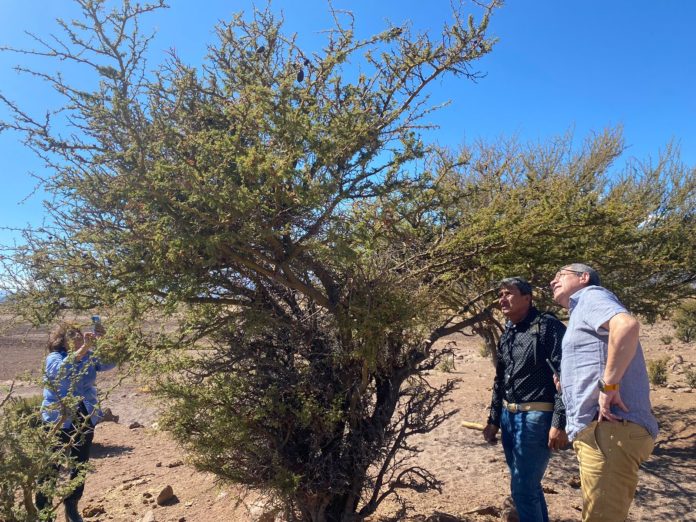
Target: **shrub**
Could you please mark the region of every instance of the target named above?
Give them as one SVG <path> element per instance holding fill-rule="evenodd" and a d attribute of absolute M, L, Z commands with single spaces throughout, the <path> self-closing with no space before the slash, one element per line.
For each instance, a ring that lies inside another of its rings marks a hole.
<path fill-rule="evenodd" d="M 10 390 L 0 403 L 0 475 L 2 482 L 0 489 L 0 520 L 8 522 L 20 522 L 53 519 L 56 507 L 50 506 L 38 513 L 34 503 L 34 497 L 39 491 L 49 498 L 63 498 L 75 487 L 80 479 L 70 480 L 65 477 L 41 480 L 54 466 L 66 466 L 69 462 L 66 454 L 56 440 L 52 431 L 45 428 L 40 419 L 39 407 L 42 396 L 23 398 L 13 397 Z"/>
<path fill-rule="evenodd" d="M 656 386 L 663 386 L 667 381 L 667 366 L 670 359 L 666 357 L 654 360 L 649 360 L 647 363 L 647 369 L 650 382 Z"/>
<path fill-rule="evenodd" d="M 670 345 L 672 343 L 673 339 L 674 338 L 670 335 L 664 335 L 660 337 L 660 341 L 664 344 L 666 345 Z"/>
<path fill-rule="evenodd" d="M 688 369 L 685 373 L 686 381 L 687 385 L 692 388 L 696 388 L 696 369 Z"/>
<path fill-rule="evenodd" d="M 696 300 L 689 300 L 682 303 L 677 309 L 674 315 L 673 322 L 677 338 L 682 341 L 688 343 L 696 339 Z"/>
<path fill-rule="evenodd" d="M 450 355 L 444 357 L 442 361 L 438 366 L 439 370 L 446 373 L 449 373 L 455 370 L 455 366 L 454 355 L 450 353 Z"/>
<path fill-rule="evenodd" d="M 488 358 L 491 356 L 491 352 L 487 343 L 486 342 L 482 342 L 479 346 L 479 355 L 484 358 Z"/>

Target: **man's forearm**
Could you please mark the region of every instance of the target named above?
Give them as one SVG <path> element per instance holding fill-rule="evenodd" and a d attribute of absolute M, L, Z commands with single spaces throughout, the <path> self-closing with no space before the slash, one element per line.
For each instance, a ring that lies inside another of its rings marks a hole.
<path fill-rule="evenodd" d="M 627 313 L 620 313 L 610 319 L 605 326 L 609 331 L 607 364 L 603 376 L 604 381 L 609 384 L 614 384 L 620 381 L 637 350 L 639 334 L 639 323 L 634 317 Z"/>

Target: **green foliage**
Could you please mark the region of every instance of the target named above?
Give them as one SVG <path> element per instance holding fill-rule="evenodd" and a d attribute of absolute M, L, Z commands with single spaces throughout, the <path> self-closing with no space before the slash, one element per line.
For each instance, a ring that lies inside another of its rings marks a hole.
<path fill-rule="evenodd" d="M 654 360 L 647 360 L 647 370 L 650 383 L 656 386 L 664 386 L 667 382 L 669 357 L 665 357 Z"/>
<path fill-rule="evenodd" d="M 487 343 L 483 342 L 482 341 L 479 345 L 479 355 L 484 358 L 488 358 L 491 357 L 491 351 Z"/>
<path fill-rule="evenodd" d="M 442 362 L 438 365 L 437 369 L 442 372 L 446 373 L 450 373 L 456 369 L 454 356 L 455 355 L 451 354 L 443 358 Z"/>
<path fill-rule="evenodd" d="M 678 339 L 684 342 L 692 342 L 696 337 L 696 300 L 686 300 L 678 306 L 673 317 L 673 324 L 675 328 L 675 333 Z"/>
<path fill-rule="evenodd" d="M 613 166 L 625 149 L 620 132 L 608 130 L 591 138 L 579 149 L 568 136 L 547 144 L 525 147 L 513 141 L 463 149 L 457 156 L 444 150 L 431 169 L 441 191 L 424 193 L 415 199 L 393 203 L 407 221 L 421 224 L 419 233 L 421 266 L 439 281 L 444 302 L 461 317 L 459 326 L 475 326 L 483 336 L 501 331 L 502 325 L 493 313 L 496 306 L 493 282 L 510 275 L 523 275 L 536 286 L 535 299 L 542 309 L 552 306 L 547 287 L 558 267 L 579 260 L 598 268 L 604 283 L 633 311 L 650 319 L 668 314 L 676 303 L 693 293 L 696 274 L 696 244 L 693 239 L 696 192 L 696 171 L 683 165 L 670 147 L 656 164 L 631 162 L 621 169 Z M 439 237 L 436 244 L 430 237 Z"/>
<path fill-rule="evenodd" d="M 26 398 L 15 398 L 9 392 L 0 405 L 0 475 L 2 482 L 0 489 L 0 519 L 9 522 L 27 522 L 47 519 L 56 509 L 52 506 L 38 512 L 34 504 L 34 498 L 37 492 L 42 492 L 45 496 L 61 498 L 68 494 L 76 485 L 76 481 L 60 480 L 51 473 L 55 466 L 67 466 L 70 462 L 61 443 L 56 438 L 55 430 L 48 429 L 41 422 L 39 410 L 41 396 Z"/>
<path fill-rule="evenodd" d="M 688 386 L 692 388 L 696 388 L 696 369 L 687 369 L 685 372 L 686 381 Z"/>
<path fill-rule="evenodd" d="M 670 345 L 672 343 L 673 339 L 674 338 L 670 335 L 663 335 L 659 338 L 662 343 L 666 345 Z"/>

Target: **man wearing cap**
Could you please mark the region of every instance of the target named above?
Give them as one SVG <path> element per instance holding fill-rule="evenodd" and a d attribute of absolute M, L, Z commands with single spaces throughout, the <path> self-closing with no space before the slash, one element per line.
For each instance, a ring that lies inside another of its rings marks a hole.
<path fill-rule="evenodd" d="M 521 277 L 509 277 L 499 283 L 498 298 L 501 310 L 508 320 L 497 349 L 497 364 L 488 423 L 483 432 L 485 440 L 492 444 L 496 442 L 496 433 L 501 429 L 504 452 L 511 475 L 511 494 L 521 522 L 548 522 L 548 512 L 541 483 L 552 450 L 560 449 L 568 443 L 565 433 L 565 414 L 563 403 L 554 383 L 552 367 L 557 370 L 561 360 L 561 343 L 566 327 L 551 314 L 540 313 L 532 304 L 532 286 Z"/>
<path fill-rule="evenodd" d="M 569 311 L 570 317 L 566 334 L 563 340 L 563 359 L 561 365 L 561 386 L 567 414 L 567 432 L 579 460 L 583 503 L 582 521 L 603 522 L 624 521 L 627 515 L 637 487 L 639 465 L 651 454 L 659 428 L 651 410 L 648 375 L 639 339 L 639 324 L 612 292 L 602 287 L 598 273 L 586 264 L 575 263 L 562 267 L 551 282 L 554 300 Z"/>

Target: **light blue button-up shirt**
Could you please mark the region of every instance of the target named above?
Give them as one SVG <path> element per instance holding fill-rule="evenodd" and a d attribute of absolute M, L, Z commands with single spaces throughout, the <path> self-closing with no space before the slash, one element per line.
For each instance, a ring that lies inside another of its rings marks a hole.
<path fill-rule="evenodd" d="M 571 442 L 580 431 L 590 424 L 597 415 L 599 410 L 598 401 L 599 397 L 598 380 L 603 377 L 607 361 L 609 331 L 601 327 L 615 315 L 628 312 L 615 295 L 603 287 L 592 285 L 581 289 L 571 296 L 569 302 L 570 319 L 562 344 L 561 377 L 562 388 L 566 411 L 566 431 Z M 657 422 L 652 413 L 649 395 L 649 382 L 642 348 L 639 342 L 635 355 L 629 364 L 620 382 L 620 395 L 629 412 L 625 412 L 616 406 L 612 406 L 612 413 L 618 417 L 643 426 L 655 438 L 658 432 Z"/>
<path fill-rule="evenodd" d="M 104 371 L 114 368 L 116 364 L 104 364 L 90 351 L 81 361 L 76 361 L 74 355 L 63 351 L 56 351 L 49 354 L 46 359 L 44 380 L 45 384 L 41 409 L 44 422 L 55 423 L 61 421 L 61 428 L 70 428 L 73 420 L 70 414 L 66 411 L 62 400 L 70 395 L 83 403 L 94 426 L 104 417 L 98 406 L 98 399 L 96 385 L 97 371 Z"/>

